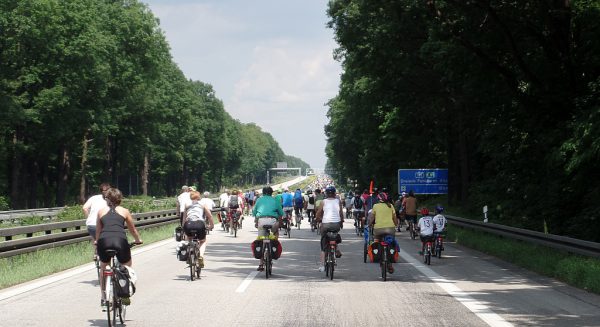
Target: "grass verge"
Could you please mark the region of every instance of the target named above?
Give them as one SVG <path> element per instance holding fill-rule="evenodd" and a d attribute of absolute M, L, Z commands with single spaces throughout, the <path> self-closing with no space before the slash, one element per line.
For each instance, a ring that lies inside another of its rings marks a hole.
<path fill-rule="evenodd" d="M 516 240 L 509 239 L 483 232 L 466 229 L 449 225 L 448 230 L 448 239 L 462 245 L 494 256 L 519 266 L 549 277 L 553 277 L 573 286 L 595 293 L 600 295 L 600 260 L 579 256 L 543 246 L 539 246 Z"/>
<path fill-rule="evenodd" d="M 93 252 L 93 248 L 89 242 L 83 242 L 50 249 L 47 249 L 6 258 L 0 258 L 0 289 L 1 289 L 48 275 L 85 264 L 92 262 Z M 173 237 L 174 228 L 179 225 L 177 223 L 140 230 L 141 236 L 145 244 L 147 244 Z"/>

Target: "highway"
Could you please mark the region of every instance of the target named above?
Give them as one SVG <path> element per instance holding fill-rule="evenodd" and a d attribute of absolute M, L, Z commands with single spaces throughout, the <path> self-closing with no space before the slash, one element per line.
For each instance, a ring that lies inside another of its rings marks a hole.
<path fill-rule="evenodd" d="M 237 239 L 219 229 L 211 232 L 201 279 L 191 282 L 185 263 L 176 260 L 174 239 L 135 248 L 133 263 L 139 276 L 138 289 L 128 310 L 126 326 L 434 326 L 600 326 L 600 297 L 527 271 L 480 253 L 447 242 L 443 259 L 432 258 L 431 266 L 423 265 L 417 253 L 419 241 L 409 239 L 407 232 L 398 233 L 402 259 L 386 283 L 381 280 L 378 264 L 363 263 L 363 241 L 354 232 L 351 222 L 346 222 L 342 233 L 343 241 L 340 245 L 343 255 L 339 261 L 333 282 L 318 271 L 318 238 L 304 223 L 300 231 L 293 229 L 291 238 L 281 237 L 284 253 L 274 264 L 272 279 L 266 280 L 264 274 L 256 271 L 258 261 L 250 254 L 250 243 L 256 236 L 256 230 L 251 225 L 252 217 L 248 217 Z M 101 311 L 99 290 L 92 263 L 61 273 L 0 291 L 0 326 L 106 326 L 106 314 Z"/>

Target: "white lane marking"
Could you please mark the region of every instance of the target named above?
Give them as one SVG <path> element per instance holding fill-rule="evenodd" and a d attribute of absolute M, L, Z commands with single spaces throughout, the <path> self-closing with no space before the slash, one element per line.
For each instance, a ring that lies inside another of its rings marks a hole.
<path fill-rule="evenodd" d="M 400 251 L 400 256 L 405 260 L 410 263 L 418 270 L 431 280 L 433 281 L 441 288 L 456 299 L 490 326 L 497 327 L 504 327 L 513 326 L 513 325 L 494 312 L 485 305 L 471 297 L 468 292 L 463 291 L 455 285 L 455 282 L 442 277 L 431 269 L 423 264 L 420 260 L 415 259 L 404 251 Z"/>
<path fill-rule="evenodd" d="M 243 293 L 250 284 L 254 278 L 258 275 L 259 271 L 254 271 L 250 273 L 239 286 L 236 290 L 237 293 Z"/>
<path fill-rule="evenodd" d="M 95 269 L 95 264 L 87 264 L 59 273 L 46 277 L 41 278 L 24 284 L 15 286 L 3 291 L 0 291 L 0 302 L 11 297 L 31 291 L 64 279 L 69 278 L 87 271 Z M 132 255 L 136 255 L 165 245 L 174 241 L 172 238 L 165 240 L 143 246 L 132 251 Z"/>

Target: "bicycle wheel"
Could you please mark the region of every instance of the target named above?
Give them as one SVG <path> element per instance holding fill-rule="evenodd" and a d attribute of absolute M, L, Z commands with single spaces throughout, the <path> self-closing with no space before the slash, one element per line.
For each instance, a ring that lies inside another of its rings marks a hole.
<path fill-rule="evenodd" d="M 264 247 L 263 254 L 263 259 L 265 275 L 266 279 L 268 279 L 270 275 L 269 269 L 270 263 L 270 258 L 271 260 L 270 253 L 270 245 L 268 245 Z"/>
<path fill-rule="evenodd" d="M 430 265 L 431 261 L 431 247 L 428 243 L 425 257 L 425 263 L 428 265 Z"/>
<path fill-rule="evenodd" d="M 108 324 L 109 327 L 114 326 L 115 324 L 112 319 L 112 315 L 114 315 L 113 302 L 114 299 L 113 294 L 113 282 L 112 278 L 107 276 L 105 281 L 106 293 L 106 299 L 105 301 L 106 309 Z"/>
<path fill-rule="evenodd" d="M 121 303 L 120 304 L 118 307 L 118 312 L 120 323 L 123 324 L 125 323 L 126 317 L 127 306 Z"/>
<path fill-rule="evenodd" d="M 188 263 L 189 261 L 190 275 L 191 281 L 193 281 L 195 276 L 196 261 L 197 261 L 196 257 L 195 256 L 195 251 L 193 247 L 191 251 L 189 251 Z M 195 243 L 193 246 L 195 247 Z"/>
<path fill-rule="evenodd" d="M 288 224 L 287 229 L 287 234 L 288 238 L 291 238 L 291 228 Z"/>
<path fill-rule="evenodd" d="M 234 230 L 233 228 L 234 232 L 234 237 L 237 237 L 238 224 L 236 223 L 234 223 Z"/>
<path fill-rule="evenodd" d="M 330 280 L 333 280 L 335 265 L 335 249 L 333 248 L 331 248 L 329 255 L 329 274 Z"/>
<path fill-rule="evenodd" d="M 363 262 L 366 263 L 367 261 L 368 250 L 368 246 L 366 242 L 364 243 L 363 254 L 364 252 L 363 258 Z"/>
<path fill-rule="evenodd" d="M 387 251 L 387 249 L 384 245 L 383 250 L 383 255 L 381 267 L 382 271 L 382 277 L 383 281 L 387 281 L 388 263 L 386 251 Z"/>

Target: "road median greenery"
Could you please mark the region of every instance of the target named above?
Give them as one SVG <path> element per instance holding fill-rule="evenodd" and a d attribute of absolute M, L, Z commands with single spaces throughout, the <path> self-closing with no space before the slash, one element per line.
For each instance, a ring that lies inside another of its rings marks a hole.
<path fill-rule="evenodd" d="M 494 256 L 516 265 L 546 276 L 555 278 L 573 286 L 595 293 L 600 295 L 600 260 L 577 255 L 542 246 L 532 244 L 517 240 L 505 238 L 487 233 L 449 225 L 448 230 L 447 240 Z"/>
<path fill-rule="evenodd" d="M 34 252 L 0 259 L 0 289 L 5 288 L 42 277 L 68 269 L 92 262 L 93 254 L 93 248 L 90 242 L 82 242 Z M 140 233 L 145 245 L 173 237 L 174 229 L 179 223 L 174 223 L 157 227 L 140 230 Z M 90 278 L 93 278 L 95 273 L 90 272 Z"/>

